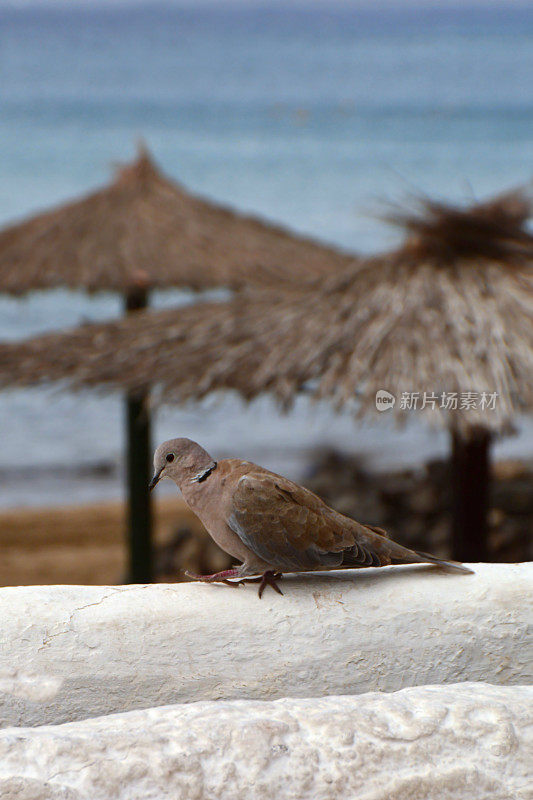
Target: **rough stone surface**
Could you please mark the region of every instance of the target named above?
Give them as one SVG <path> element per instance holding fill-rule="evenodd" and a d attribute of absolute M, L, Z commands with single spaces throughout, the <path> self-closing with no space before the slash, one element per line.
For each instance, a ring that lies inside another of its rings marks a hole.
<path fill-rule="evenodd" d="M 186 584 L 119 587 L 17 587 L 0 589 L 0 725 L 42 725 L 173 703 L 232 698 L 257 699 L 354 694 L 377 690 L 390 692 L 410 686 L 476 681 L 507 685 L 531 683 L 532 661 L 528 625 L 532 620 L 533 564 L 507 565 L 475 565 L 476 575 L 444 574 L 433 568 L 409 567 L 362 570 L 348 574 L 287 576 L 282 579 L 283 597 L 268 590 L 260 601 L 255 585 L 234 589 L 221 585 Z"/>
<path fill-rule="evenodd" d="M 473 800 L 530 800 L 532 796 L 533 730 L 533 689 L 528 687 L 502 687 L 469 683 L 457 685 L 410 688 L 393 694 L 373 693 L 355 696 L 270 701 L 234 701 L 204 702 L 150 709 L 54 726 L 34 728 L 10 728 L 0 731 L 0 795 L 3 800 L 236 800 L 242 798 L 290 800 Z"/>

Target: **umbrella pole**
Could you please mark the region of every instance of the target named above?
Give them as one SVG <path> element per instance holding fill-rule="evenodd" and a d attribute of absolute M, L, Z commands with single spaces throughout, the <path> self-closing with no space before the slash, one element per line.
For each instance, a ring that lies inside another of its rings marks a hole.
<path fill-rule="evenodd" d="M 490 484 L 490 447 L 491 437 L 489 431 L 482 429 L 478 429 L 463 434 L 452 430 L 452 494 L 453 498 L 452 515 L 452 557 L 458 561 L 475 562 L 489 560 L 488 535 L 489 488 Z"/>
<path fill-rule="evenodd" d="M 152 566 L 152 509 L 150 493 L 148 487 L 151 476 L 151 449 L 150 418 L 147 393 L 127 394 L 126 401 L 127 469 L 127 517 L 129 552 L 128 582 L 137 583 L 148 583 L 153 581 Z M 144 288 L 131 290 L 125 297 L 125 306 L 127 313 L 147 307 L 147 293 Z"/>

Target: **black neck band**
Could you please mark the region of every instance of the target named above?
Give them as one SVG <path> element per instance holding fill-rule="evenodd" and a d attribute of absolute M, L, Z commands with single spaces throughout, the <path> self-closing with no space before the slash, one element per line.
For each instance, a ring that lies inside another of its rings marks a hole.
<path fill-rule="evenodd" d="M 203 472 L 198 474 L 194 479 L 198 483 L 204 482 L 212 473 L 216 469 L 217 465 L 216 460 Z"/>

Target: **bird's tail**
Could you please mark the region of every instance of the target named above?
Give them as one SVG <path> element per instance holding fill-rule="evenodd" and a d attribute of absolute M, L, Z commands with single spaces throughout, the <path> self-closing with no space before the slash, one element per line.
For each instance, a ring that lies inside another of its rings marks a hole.
<path fill-rule="evenodd" d="M 474 574 L 474 571 L 460 562 L 450 560 L 444 560 L 419 551 L 414 551 L 423 563 L 429 562 L 449 571 L 454 571 L 469 574 Z"/>
<path fill-rule="evenodd" d="M 402 547 L 400 553 L 392 553 L 392 560 L 398 563 L 428 563 L 433 564 L 447 571 L 451 571 L 460 572 L 468 574 L 474 574 L 472 570 L 459 562 L 440 559 L 424 552 L 411 550 Z"/>
<path fill-rule="evenodd" d="M 383 529 L 367 525 L 363 526 L 358 525 L 359 538 L 356 546 L 344 551 L 343 565 L 350 566 L 375 566 L 391 564 L 402 564 L 425 563 L 433 564 L 447 571 L 459 572 L 473 575 L 473 570 L 456 561 L 444 560 L 423 552 L 409 549 L 393 541 Z"/>

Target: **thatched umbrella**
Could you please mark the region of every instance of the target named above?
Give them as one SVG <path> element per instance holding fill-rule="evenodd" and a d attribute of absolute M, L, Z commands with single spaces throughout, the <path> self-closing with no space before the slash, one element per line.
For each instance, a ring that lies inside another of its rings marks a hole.
<path fill-rule="evenodd" d="M 248 400 L 264 392 L 271 392 L 284 404 L 290 404 L 298 392 L 305 390 L 317 398 L 327 398 L 339 407 L 354 407 L 359 414 L 376 414 L 376 393 L 384 389 L 397 397 L 391 413 L 405 420 L 412 405 L 431 422 L 445 426 L 452 432 L 454 453 L 454 556 L 466 560 L 485 558 L 489 444 L 492 434 L 507 430 L 517 414 L 533 407 L 533 238 L 524 225 L 531 209 L 526 195 L 515 193 L 467 210 L 426 202 L 418 212 L 401 217 L 410 234 L 400 250 L 370 259 L 355 269 L 311 288 L 241 294 L 228 303 L 207 303 L 186 309 L 137 314 L 124 321 L 86 326 L 64 335 L 53 334 L 0 349 L 0 385 L 33 383 L 66 378 L 75 386 L 107 385 L 140 392 L 158 384 L 161 398 L 180 402 L 222 389 L 235 389 Z"/>
<path fill-rule="evenodd" d="M 82 198 L 0 231 L 0 292 L 18 295 L 34 290 L 64 287 L 89 291 L 115 291 L 124 296 L 126 311 L 140 310 L 147 305 L 149 290 L 156 288 L 180 287 L 201 290 L 216 287 L 236 288 L 251 284 L 264 285 L 286 281 L 302 282 L 346 267 L 353 258 L 318 243 L 252 217 L 243 215 L 195 196 L 160 173 L 145 150 L 141 150 L 137 161 L 119 171 L 111 184 Z M 130 555 L 132 580 L 145 581 L 150 580 L 150 499 L 146 488 L 150 470 L 150 427 L 145 390 L 136 389 L 129 392 L 127 402 L 127 419 Z"/>

